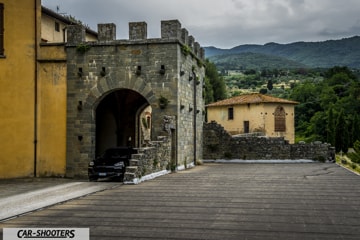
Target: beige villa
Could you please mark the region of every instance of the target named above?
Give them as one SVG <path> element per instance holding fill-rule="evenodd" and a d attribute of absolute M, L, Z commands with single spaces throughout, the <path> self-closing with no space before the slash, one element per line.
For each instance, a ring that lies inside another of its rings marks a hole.
<path fill-rule="evenodd" d="M 294 108 L 299 102 L 292 101 L 258 93 L 251 93 L 238 96 L 213 103 L 207 105 L 207 121 L 209 122 L 214 121 L 223 126 L 226 131 L 233 135 L 248 133 L 254 133 L 259 132 L 264 134 L 268 137 L 283 137 L 291 143 L 294 143 L 295 138 L 294 117 L 295 113 Z"/>

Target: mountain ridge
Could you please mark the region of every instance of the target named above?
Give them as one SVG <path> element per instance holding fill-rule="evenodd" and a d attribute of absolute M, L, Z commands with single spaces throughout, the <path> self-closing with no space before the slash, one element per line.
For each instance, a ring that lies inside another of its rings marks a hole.
<path fill-rule="evenodd" d="M 360 36 L 352 36 L 354 37 L 344 38 L 337 40 L 330 40 L 315 42 L 306 42 L 302 41 L 285 44 L 270 42 L 263 45 L 257 44 L 246 44 L 237 46 L 230 49 L 225 49 L 217 48 L 213 46 L 209 47 L 205 47 L 205 56 L 211 60 L 216 60 L 220 55 L 223 59 L 225 55 L 232 55 L 246 53 L 256 53 L 279 57 L 296 62 L 303 65 L 314 68 L 327 68 L 335 66 L 347 66 L 347 67 L 360 69 Z"/>

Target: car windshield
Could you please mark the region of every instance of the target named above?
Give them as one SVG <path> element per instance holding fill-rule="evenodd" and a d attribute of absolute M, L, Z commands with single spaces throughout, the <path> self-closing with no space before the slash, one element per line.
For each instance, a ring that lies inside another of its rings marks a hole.
<path fill-rule="evenodd" d="M 128 158 L 129 156 L 129 149 L 109 149 L 104 153 L 103 157 L 106 159 L 123 158 Z"/>

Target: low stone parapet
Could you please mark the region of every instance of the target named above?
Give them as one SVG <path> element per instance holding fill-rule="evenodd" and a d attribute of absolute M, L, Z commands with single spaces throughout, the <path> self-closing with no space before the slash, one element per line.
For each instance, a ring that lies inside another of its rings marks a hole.
<path fill-rule="evenodd" d="M 254 160 L 287 159 L 305 159 L 321 161 L 333 161 L 335 157 L 335 149 L 329 144 L 320 142 L 291 144 L 282 137 L 270 138 L 271 137 L 260 136 L 242 135 L 232 136 L 227 133 L 222 126 L 214 122 L 204 124 L 204 144 L 203 159 L 233 159 Z"/>

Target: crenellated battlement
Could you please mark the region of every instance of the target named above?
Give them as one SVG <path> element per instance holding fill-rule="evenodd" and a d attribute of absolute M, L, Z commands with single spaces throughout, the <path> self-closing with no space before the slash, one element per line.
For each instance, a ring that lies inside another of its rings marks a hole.
<path fill-rule="evenodd" d="M 98 24 L 98 44 L 108 44 L 112 43 L 117 44 L 128 44 L 141 42 L 142 43 L 159 43 L 163 42 L 163 43 L 176 41 L 183 45 L 185 45 L 189 47 L 193 53 L 193 55 L 201 59 L 205 59 L 205 52 L 198 42 L 196 42 L 194 37 L 190 35 L 188 31 L 184 28 L 181 28 L 181 23 L 177 20 L 168 20 L 164 21 L 161 21 L 161 38 L 149 39 L 147 37 L 147 22 L 129 22 L 129 40 L 116 40 L 116 26 L 114 23 L 110 23 Z M 80 25 L 72 25 L 68 27 L 68 34 L 67 38 L 68 42 L 68 45 L 76 45 L 82 42 L 85 42 L 85 28 Z"/>

